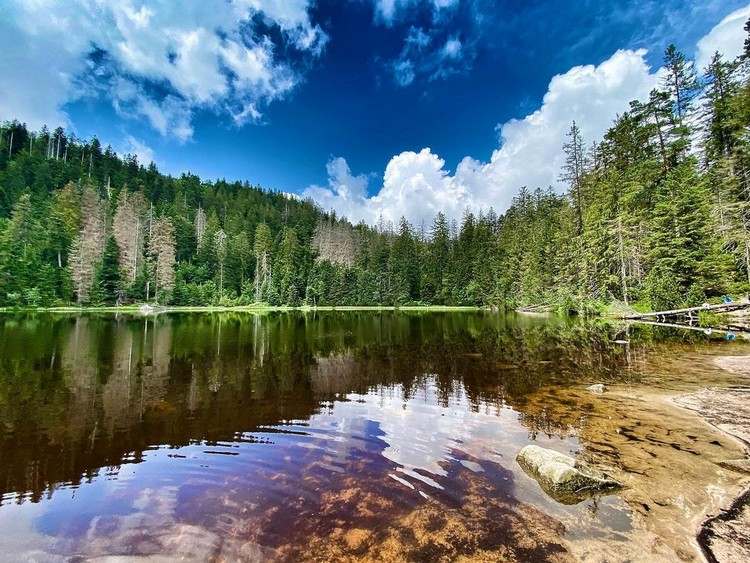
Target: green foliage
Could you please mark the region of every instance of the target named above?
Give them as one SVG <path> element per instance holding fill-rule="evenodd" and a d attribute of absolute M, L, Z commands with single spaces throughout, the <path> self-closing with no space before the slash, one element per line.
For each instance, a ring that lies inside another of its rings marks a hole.
<path fill-rule="evenodd" d="M 652 310 L 670 310 L 678 307 L 681 303 L 683 299 L 680 286 L 677 282 L 673 275 L 667 268 L 658 267 L 651 270 L 645 281 L 644 292 L 648 300 Z"/>
<path fill-rule="evenodd" d="M 263 303 L 278 305 L 488 305 L 502 307 L 544 305 L 550 309 L 588 315 L 601 313 L 609 302 L 626 311 L 633 307 L 663 309 L 698 304 L 731 291 L 750 289 L 750 148 L 750 59 L 744 56 L 730 62 L 715 54 L 700 81 L 691 63 L 671 44 L 666 51 L 663 83 L 617 118 L 601 141 L 589 148 L 575 122 L 561 141 L 566 157 L 561 177 L 568 192 L 522 187 L 502 217 L 493 212 L 466 213 L 458 225 L 439 212 L 430 227 L 416 229 L 404 218 L 395 226 L 382 220 L 377 227 L 354 226 L 310 203 L 243 183 L 207 182 L 189 173 L 176 178 L 160 174 L 154 165 L 142 167 L 134 156 L 119 157 L 96 139 L 80 142 L 69 139 L 63 129 L 37 131 L 32 148 L 26 127 L 15 121 L 1 125 L 17 139 L 11 154 L 0 148 L 0 306 L 40 306 L 73 301 L 72 263 L 76 268 L 76 293 L 93 278 L 89 301 L 105 304 L 146 300 L 158 288 L 160 298 L 179 305 L 229 305 Z"/>
<path fill-rule="evenodd" d="M 102 305 L 112 305 L 118 303 L 120 299 L 122 288 L 122 278 L 119 266 L 119 249 L 114 237 L 110 236 L 107 240 L 102 257 L 101 263 L 97 268 L 93 286 L 90 295 L 91 304 Z"/>

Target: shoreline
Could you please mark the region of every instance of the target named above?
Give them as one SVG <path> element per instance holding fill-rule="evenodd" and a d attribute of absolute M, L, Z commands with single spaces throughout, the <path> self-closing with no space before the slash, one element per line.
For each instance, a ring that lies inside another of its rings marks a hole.
<path fill-rule="evenodd" d="M 707 425 L 732 440 L 744 450 L 745 457 L 734 460 L 727 460 L 721 465 L 741 474 L 750 475 L 750 409 L 744 408 L 750 388 L 726 384 L 719 386 L 712 386 L 685 394 L 670 397 L 669 401 L 678 407 L 693 413 Z M 712 563 L 728 560 L 742 560 L 750 556 L 750 530 L 743 533 L 750 519 L 750 484 L 746 484 L 728 506 L 713 514 L 705 513 L 694 538 L 707 562 Z M 712 362 L 718 369 L 738 377 L 747 377 L 750 373 L 750 355 L 744 356 L 716 356 Z"/>
<path fill-rule="evenodd" d="M 741 497 L 750 485 L 749 476 L 724 467 L 720 462 L 747 456 L 747 449 L 721 428 L 712 425 L 700 413 L 676 403 L 673 398 L 692 394 L 701 389 L 695 378 L 684 379 L 611 383 L 602 394 L 591 394 L 585 383 L 554 392 L 555 402 L 550 402 L 547 388 L 539 389 L 539 401 L 532 397 L 525 405 L 524 410 L 531 421 L 538 417 L 555 421 L 562 428 L 561 433 L 572 432 L 581 442 L 575 456 L 624 484 L 622 489 L 611 502 L 622 502 L 629 508 L 632 525 L 622 533 L 627 541 L 611 542 L 596 536 L 563 537 L 573 560 L 589 560 L 595 553 L 608 560 L 662 561 L 667 560 L 710 561 L 698 537 L 708 519 L 721 515 Z M 579 429 L 575 426 L 586 403 L 586 424 Z M 745 560 L 719 557 L 718 561 Z M 724 543 L 731 545 L 731 539 L 724 534 Z M 714 380 L 717 387 L 725 383 Z M 650 371 L 655 366 L 643 366 Z"/>
<path fill-rule="evenodd" d="M 353 311 L 376 311 L 455 312 L 490 311 L 489 307 L 475 306 L 412 305 L 396 306 L 282 306 L 259 305 L 237 306 L 158 306 L 148 305 L 152 310 L 143 312 L 142 307 L 147 304 L 139 305 L 113 306 L 86 306 L 82 307 L 70 306 L 48 307 L 24 307 L 20 308 L 0 307 L 0 314 L 29 313 L 90 313 L 99 312 L 122 313 L 136 313 L 147 315 L 166 313 L 219 312 L 260 313 L 297 311 L 304 312 Z"/>

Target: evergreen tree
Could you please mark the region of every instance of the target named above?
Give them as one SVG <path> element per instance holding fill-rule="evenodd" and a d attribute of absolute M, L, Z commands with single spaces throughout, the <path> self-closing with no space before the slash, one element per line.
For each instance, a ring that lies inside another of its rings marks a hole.
<path fill-rule="evenodd" d="M 255 275 L 255 302 L 261 302 L 268 299 L 268 292 L 270 288 L 271 270 L 271 249 L 272 243 L 271 232 L 267 224 L 261 222 L 257 227 L 255 232 L 254 253 L 256 262 Z"/>
<path fill-rule="evenodd" d="M 40 284 L 46 290 L 43 299 L 47 303 L 51 298 L 48 287 L 50 280 L 40 274 L 44 273 L 48 276 L 49 272 L 42 272 L 42 259 L 41 250 L 45 242 L 41 226 L 34 212 L 29 194 L 23 194 L 13 207 L 10 220 L 0 234 L 0 289 L 0 300 L 11 305 L 26 305 L 24 294 L 31 289 L 35 298 L 40 292 Z"/>
<path fill-rule="evenodd" d="M 721 254 L 717 240 L 712 234 L 709 193 L 704 180 L 700 178 L 693 159 L 688 159 L 670 172 L 657 192 L 649 240 L 651 271 L 646 289 L 653 295 L 663 295 L 662 287 L 666 282 L 673 291 L 671 298 L 666 293 L 661 299 L 659 305 L 679 305 L 681 299 L 694 284 L 713 294 L 722 293 L 726 287 L 728 269 L 727 256 Z"/>
<path fill-rule="evenodd" d="M 95 304 L 103 304 L 112 305 L 120 302 L 123 284 L 120 268 L 120 254 L 118 246 L 114 236 L 109 236 L 106 241 L 101 262 L 97 269 L 91 293 L 91 302 Z"/>
<path fill-rule="evenodd" d="M 693 101 L 700 89 L 698 78 L 692 62 L 687 60 L 674 44 L 669 44 L 665 51 L 664 58 L 664 66 L 666 74 L 663 80 L 664 90 L 670 93 L 670 98 L 673 104 L 673 110 L 679 124 L 682 124 L 691 109 Z"/>
<path fill-rule="evenodd" d="M 664 81 L 643 100 L 632 101 L 629 110 L 618 117 L 600 141 L 587 149 L 577 123 L 573 123 L 564 142 L 565 164 L 560 178 L 568 185 L 563 195 L 541 187 L 522 188 L 501 215 L 479 209 L 467 210 L 461 222 L 438 212 L 431 227 L 414 229 L 404 217 L 396 227 L 381 218 L 377 226 L 354 225 L 333 213 L 324 213 L 313 204 L 242 182 L 204 181 L 189 173 L 176 178 L 161 174 L 153 164 L 145 168 L 132 156 L 121 157 L 95 139 L 81 140 L 61 129 L 31 132 L 18 121 L 0 123 L 0 306 L 102 301 L 157 299 L 162 303 L 192 304 L 268 302 L 276 304 L 392 304 L 410 303 L 495 305 L 506 307 L 542 304 L 586 312 L 593 302 L 615 300 L 657 307 L 684 304 L 750 288 L 750 55 L 730 61 L 715 53 L 706 69 L 700 104 L 695 103 L 700 89 L 694 66 L 672 45 L 666 50 Z M 688 151 L 695 127 L 701 143 Z"/>
<path fill-rule="evenodd" d="M 417 257 L 417 248 L 411 226 L 403 216 L 400 221 L 398 234 L 394 240 L 390 255 L 390 268 L 393 273 L 395 302 L 404 303 L 418 300 L 420 296 L 420 272 Z"/>
<path fill-rule="evenodd" d="M 423 278 L 423 300 L 428 302 L 441 304 L 445 302 L 444 276 L 450 253 L 450 236 L 447 217 L 440 211 L 433 222 L 426 266 Z"/>
<path fill-rule="evenodd" d="M 299 304 L 302 296 L 300 280 L 300 249 L 296 233 L 293 228 L 285 228 L 282 235 L 282 239 L 279 251 L 276 270 L 276 276 L 278 281 L 277 290 L 277 294 L 282 304 L 295 305 Z"/>
<path fill-rule="evenodd" d="M 583 180 L 585 172 L 584 145 L 580 130 L 574 120 L 567 134 L 568 140 L 563 146 L 563 150 L 566 156 L 560 179 L 568 184 L 572 196 L 577 222 L 577 229 L 578 235 L 582 233 L 584 228 L 583 219 L 584 210 L 583 193 Z"/>

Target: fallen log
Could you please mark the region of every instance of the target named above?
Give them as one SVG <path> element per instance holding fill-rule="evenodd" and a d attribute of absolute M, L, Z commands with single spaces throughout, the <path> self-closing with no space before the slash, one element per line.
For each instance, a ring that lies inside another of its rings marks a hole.
<path fill-rule="evenodd" d="M 693 318 L 701 312 L 726 313 L 750 308 L 750 302 L 743 301 L 741 302 L 735 302 L 716 304 L 712 305 L 706 304 L 700 306 L 670 310 L 625 315 L 623 318 L 629 320 L 652 319 L 666 321 L 667 318 L 674 317 L 682 317 Z"/>
<path fill-rule="evenodd" d="M 719 334 L 726 334 L 745 339 L 750 339 L 750 327 L 731 326 L 709 327 L 702 327 L 693 325 L 654 321 L 642 319 L 630 319 L 632 323 L 635 323 L 660 327 L 684 329 L 701 332 L 709 336 L 714 333 Z"/>
<path fill-rule="evenodd" d="M 515 309 L 517 313 L 537 314 L 541 314 L 548 313 L 552 311 L 552 307 L 548 305 L 542 304 L 537 305 L 532 305 L 519 307 Z"/>

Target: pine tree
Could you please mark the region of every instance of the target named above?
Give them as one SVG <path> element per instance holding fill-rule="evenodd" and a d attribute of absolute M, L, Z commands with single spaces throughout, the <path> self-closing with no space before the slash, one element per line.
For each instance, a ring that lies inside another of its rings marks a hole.
<path fill-rule="evenodd" d="M 441 304 L 445 302 L 444 277 L 450 254 L 450 236 L 447 217 L 440 211 L 435 218 L 432 228 L 423 284 L 423 299 L 428 302 Z"/>
<path fill-rule="evenodd" d="M 651 228 L 649 260 L 652 268 L 647 285 L 652 295 L 663 294 L 658 305 L 679 305 L 694 284 L 714 294 L 723 292 L 726 286 L 728 273 L 727 255 L 721 253 L 720 242 L 712 234 L 709 192 L 703 179 L 699 176 L 693 159 L 688 159 L 670 172 L 657 193 Z M 671 295 L 661 289 L 664 283 L 669 283 Z"/>
<path fill-rule="evenodd" d="M 29 194 L 24 194 L 18 200 L 14 206 L 9 220 L 4 230 L 0 230 L 0 289 L 0 302 L 15 305 L 20 305 L 25 291 L 40 285 L 44 285 L 41 272 L 42 260 L 41 252 L 44 242 L 41 225 L 34 211 Z M 51 295 L 45 295 L 45 301 L 51 299 Z"/>
<path fill-rule="evenodd" d="M 663 86 L 665 91 L 669 92 L 677 122 L 682 125 L 690 110 L 694 99 L 700 91 L 700 85 L 692 62 L 687 60 L 674 44 L 670 44 L 665 50 L 664 59 L 664 66 L 666 74 L 663 80 Z"/>
<path fill-rule="evenodd" d="M 230 264 L 229 270 L 234 273 L 234 280 L 237 287 L 241 288 L 244 284 L 247 278 L 253 255 L 252 248 L 249 238 L 246 232 L 243 230 L 231 237 L 229 245 L 229 251 L 228 260 Z"/>
<path fill-rule="evenodd" d="M 417 248 L 411 226 L 403 216 L 400 221 L 398 234 L 394 240 L 390 255 L 390 268 L 393 273 L 395 288 L 395 299 L 399 304 L 418 300 L 420 295 L 420 272 L 417 260 Z"/>
<path fill-rule="evenodd" d="M 271 276 L 271 258 L 272 236 L 268 225 L 264 223 L 259 223 L 255 231 L 254 252 L 256 261 L 255 278 L 255 302 L 261 302 L 267 299 Z"/>
<path fill-rule="evenodd" d="M 279 251 L 277 263 L 276 274 L 278 281 L 277 291 L 281 304 L 290 305 L 298 305 L 301 297 L 301 288 L 299 272 L 300 250 L 296 232 L 293 228 L 285 228 L 282 235 L 282 239 Z"/>
<path fill-rule="evenodd" d="M 120 304 L 122 293 L 122 277 L 120 269 L 120 252 L 114 236 L 108 236 L 103 253 L 101 262 L 97 268 L 93 285 L 91 291 L 91 302 L 95 304 Z"/>
<path fill-rule="evenodd" d="M 560 180 L 567 183 L 573 199 L 573 205 L 575 210 L 577 222 L 577 230 L 578 234 L 582 233 L 584 229 L 583 217 L 584 213 L 583 190 L 583 179 L 585 171 L 584 144 L 580 130 L 574 120 L 570 129 L 566 134 L 569 140 L 563 145 L 563 150 L 566 156 L 562 169 Z"/>

